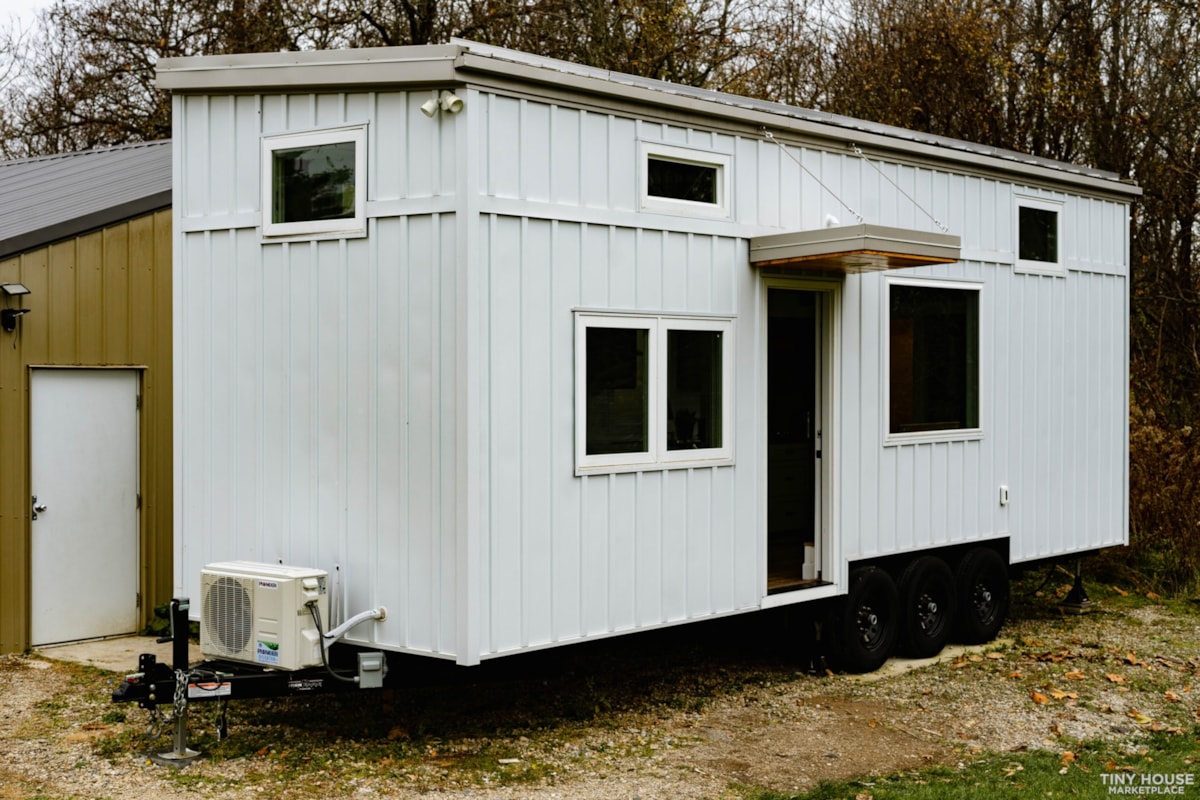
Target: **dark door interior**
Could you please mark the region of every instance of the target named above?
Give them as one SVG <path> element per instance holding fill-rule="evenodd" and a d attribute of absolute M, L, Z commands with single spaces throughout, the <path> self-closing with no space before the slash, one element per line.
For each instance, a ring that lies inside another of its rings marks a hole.
<path fill-rule="evenodd" d="M 816 468 L 818 432 L 820 427 L 817 411 L 817 306 L 819 295 L 814 292 L 778 289 L 768 291 L 768 344 L 767 348 L 768 416 L 768 487 L 767 510 L 768 544 L 768 593 L 783 592 L 820 582 L 821 574 L 816 564 L 805 565 L 806 544 L 810 560 L 816 551 Z"/>

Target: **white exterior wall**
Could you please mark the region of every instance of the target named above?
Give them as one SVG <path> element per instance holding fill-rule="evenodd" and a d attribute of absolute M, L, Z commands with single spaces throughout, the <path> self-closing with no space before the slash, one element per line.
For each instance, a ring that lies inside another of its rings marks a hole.
<path fill-rule="evenodd" d="M 462 312 L 456 217 L 451 213 L 457 173 L 452 151 L 443 156 L 438 125 L 418 112 L 428 92 L 274 97 L 175 96 L 175 115 L 184 122 L 176 142 L 176 548 L 176 592 L 199 598 L 199 570 L 210 561 L 240 559 L 308 565 L 328 570 L 338 584 L 331 605 L 341 617 L 382 603 L 390 609 L 387 621 L 359 629 L 397 649 L 448 655 L 458 652 L 460 489 L 457 485 Z M 365 239 L 262 244 L 259 234 L 259 135 L 358 122 L 369 122 L 370 226 Z"/>
<path fill-rule="evenodd" d="M 827 213 L 853 223 L 850 213 L 772 142 L 464 89 L 465 111 L 428 120 L 417 110 L 429 92 L 217 97 L 177 95 L 177 343 L 177 585 L 197 597 L 199 568 L 212 560 L 255 559 L 339 570 L 343 615 L 380 604 L 389 608 L 388 621 L 354 632 L 390 649 L 454 656 L 466 664 L 494 654 L 760 607 L 765 596 L 764 289 L 748 258 L 749 236 L 821 226 Z M 879 168 L 964 241 L 961 264 L 900 272 L 980 281 L 980 439 L 969 441 L 884 446 L 884 351 L 887 314 L 883 275 L 846 277 L 831 328 L 839 355 L 825 448 L 831 462 L 834 577 L 845 561 L 945 544 L 1010 536 L 1013 561 L 1120 543 L 1126 532 L 1125 450 L 1128 211 L 1123 203 L 1048 193 L 979 176 L 894 164 Z M 734 465 L 575 476 L 574 309 L 725 315 L 735 320 Z M 317 243 L 261 244 L 257 229 L 259 135 L 368 121 L 368 237 Z M 708 149 L 732 156 L 732 219 L 718 221 L 639 211 L 639 140 Z M 933 230 L 933 221 L 874 169 L 854 154 L 791 146 L 788 151 L 870 223 Z M 1015 192 L 1064 200 L 1060 246 L 1070 271 L 1062 278 L 1013 273 Z M 1008 485 L 1012 503 L 999 506 L 999 485 Z"/>

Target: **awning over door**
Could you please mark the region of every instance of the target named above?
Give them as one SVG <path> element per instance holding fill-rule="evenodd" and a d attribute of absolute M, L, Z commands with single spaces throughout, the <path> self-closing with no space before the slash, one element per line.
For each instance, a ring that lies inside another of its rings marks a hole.
<path fill-rule="evenodd" d="M 867 224 L 860 224 L 753 237 L 750 242 L 751 266 L 809 270 L 837 274 L 851 274 L 955 262 L 960 259 L 961 241 L 960 236 Z"/>

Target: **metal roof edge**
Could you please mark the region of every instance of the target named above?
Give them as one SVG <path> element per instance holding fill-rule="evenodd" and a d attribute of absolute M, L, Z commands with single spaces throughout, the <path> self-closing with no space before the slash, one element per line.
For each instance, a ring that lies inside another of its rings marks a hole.
<path fill-rule="evenodd" d="M 985 166 L 1007 173 L 1015 172 L 1049 181 L 1087 187 L 1091 190 L 1126 197 L 1139 197 L 1143 192 L 1137 184 L 1111 172 L 970 142 L 777 103 L 574 64 L 460 40 L 453 40 L 464 48 L 459 61 L 463 71 L 495 74 L 522 81 L 537 82 L 597 95 L 615 96 L 623 100 L 651 104 L 693 114 L 720 117 L 761 128 L 765 139 L 768 131 L 839 141 L 849 150 L 852 144 L 908 154 L 927 159 L 950 160 L 976 167 Z"/>
<path fill-rule="evenodd" d="M 351 50 L 320 50 L 164 58 L 157 63 L 155 86 L 160 89 L 181 92 L 200 92 L 208 90 L 246 90 L 364 85 L 452 80 L 454 62 L 463 49 L 460 45 L 450 44 L 355 49 Z"/>
<path fill-rule="evenodd" d="M 450 44 L 375 48 L 203 56 L 161 59 L 157 67 L 156 86 L 178 92 L 232 91 L 237 92 L 284 91 L 382 85 L 415 86 L 470 82 L 477 76 L 492 76 L 497 80 L 550 87 L 555 92 L 569 91 L 711 119 L 721 119 L 741 129 L 755 128 L 778 139 L 790 137 L 812 138 L 919 159 L 954 162 L 974 169 L 1021 175 L 1038 182 L 1065 185 L 1124 199 L 1141 196 L 1140 187 L 1109 172 L 964 141 L 781 104 L 610 71 L 455 38 Z"/>
<path fill-rule="evenodd" d="M 95 212 L 11 237 L 0 242 L 0 259 L 5 259 L 128 220 L 172 207 L 172 191 L 168 189 L 148 195 Z"/>

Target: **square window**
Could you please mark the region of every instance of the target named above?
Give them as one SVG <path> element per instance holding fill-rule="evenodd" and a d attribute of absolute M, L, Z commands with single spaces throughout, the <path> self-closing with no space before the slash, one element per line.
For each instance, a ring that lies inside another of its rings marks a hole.
<path fill-rule="evenodd" d="M 1062 274 L 1059 233 L 1062 203 L 1032 198 L 1018 197 L 1016 207 L 1016 269 L 1020 272 Z"/>
<path fill-rule="evenodd" d="M 888 435 L 971 430 L 979 429 L 979 288 L 947 287 L 894 282 L 889 284 L 888 405 Z"/>
<path fill-rule="evenodd" d="M 365 125 L 330 130 L 268 137 L 263 138 L 263 234 L 267 237 L 307 237 L 329 235 L 361 235 L 365 233 Z"/>
<path fill-rule="evenodd" d="M 320 220 L 353 218 L 355 214 L 355 142 L 351 141 L 272 151 L 272 223 L 291 223 Z"/>
<path fill-rule="evenodd" d="M 661 467 L 677 463 L 683 466 L 729 462 L 733 453 L 729 444 L 732 419 L 729 399 L 732 395 L 731 320 L 581 313 L 576 316 L 576 474 Z"/>

